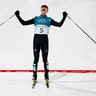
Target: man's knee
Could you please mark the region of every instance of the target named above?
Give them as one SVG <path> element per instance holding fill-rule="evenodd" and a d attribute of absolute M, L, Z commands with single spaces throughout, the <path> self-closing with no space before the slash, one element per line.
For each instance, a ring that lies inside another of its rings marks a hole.
<path fill-rule="evenodd" d="M 48 50 L 47 49 L 42 52 L 43 58 L 43 62 L 46 63 L 47 62 Z"/>
<path fill-rule="evenodd" d="M 33 63 L 33 71 L 36 72 L 37 70 L 37 66 L 39 66 L 35 63 Z"/>
<path fill-rule="evenodd" d="M 45 64 L 44 62 L 44 66 L 45 72 L 48 72 L 49 70 L 49 64 L 47 60 Z"/>
<path fill-rule="evenodd" d="M 39 60 L 39 50 L 35 49 L 34 50 L 34 64 L 37 64 Z"/>

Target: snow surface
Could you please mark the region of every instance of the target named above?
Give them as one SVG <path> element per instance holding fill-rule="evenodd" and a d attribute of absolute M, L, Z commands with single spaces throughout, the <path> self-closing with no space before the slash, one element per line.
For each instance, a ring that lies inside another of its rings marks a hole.
<path fill-rule="evenodd" d="M 3 96 L 34 96 L 32 95 L 37 96 L 78 96 L 76 95 L 81 96 L 96 96 L 96 74 L 94 73 L 88 73 L 84 74 L 78 73 L 50 73 L 50 88 L 46 88 L 45 82 L 44 79 L 43 73 L 38 73 L 38 80 L 37 84 L 33 90 L 32 87 L 32 74 L 30 73 L 0 73 L 0 95 Z"/>

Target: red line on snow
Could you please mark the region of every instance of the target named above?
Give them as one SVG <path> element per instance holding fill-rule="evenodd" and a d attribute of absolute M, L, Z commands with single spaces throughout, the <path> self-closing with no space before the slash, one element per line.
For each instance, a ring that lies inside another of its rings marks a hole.
<path fill-rule="evenodd" d="M 96 73 L 96 70 L 50 70 L 48 71 L 52 73 L 53 72 L 60 72 L 73 73 Z M 0 70 L 0 72 L 33 72 L 33 70 Z M 37 72 L 44 72 L 44 70 L 37 70 Z"/>

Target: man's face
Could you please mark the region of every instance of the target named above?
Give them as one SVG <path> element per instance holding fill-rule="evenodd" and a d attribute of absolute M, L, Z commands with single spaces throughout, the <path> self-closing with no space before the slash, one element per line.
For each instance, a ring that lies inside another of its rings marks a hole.
<path fill-rule="evenodd" d="M 41 10 L 41 15 L 44 15 L 42 16 L 46 15 L 47 11 L 48 13 L 48 8 L 44 7 L 42 7 Z"/>

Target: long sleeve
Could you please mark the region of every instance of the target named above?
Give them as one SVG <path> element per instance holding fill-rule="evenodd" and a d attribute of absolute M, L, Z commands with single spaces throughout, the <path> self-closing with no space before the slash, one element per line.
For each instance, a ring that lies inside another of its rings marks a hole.
<path fill-rule="evenodd" d="M 56 26 L 57 27 L 61 27 L 63 24 L 67 16 L 66 14 L 65 16 L 63 16 L 62 20 L 59 22 L 54 21 L 56 20 L 51 19 L 51 21 L 50 25 Z"/>
<path fill-rule="evenodd" d="M 34 18 L 33 18 L 30 20 L 25 21 L 18 15 L 16 15 L 16 16 L 22 25 L 27 25 L 34 24 Z"/>

